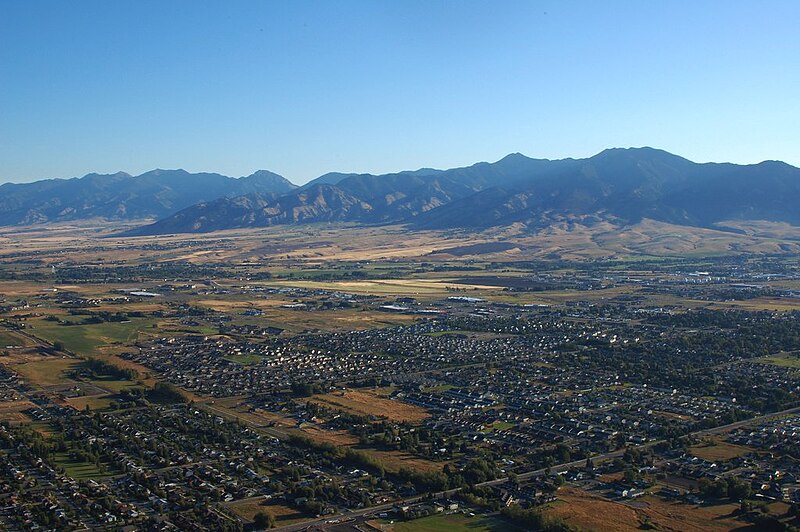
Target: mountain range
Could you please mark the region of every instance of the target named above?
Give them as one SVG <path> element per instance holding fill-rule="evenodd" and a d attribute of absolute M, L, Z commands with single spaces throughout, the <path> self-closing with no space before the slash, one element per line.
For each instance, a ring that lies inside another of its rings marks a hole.
<path fill-rule="evenodd" d="M 623 224 L 649 219 L 681 225 L 707 227 L 728 220 L 767 220 L 800 225 L 800 169 L 773 160 L 747 166 L 722 163 L 699 164 L 661 150 L 650 148 L 609 149 L 586 159 L 537 160 L 515 153 L 496 162 L 446 170 L 424 169 L 383 175 L 328 173 L 298 188 L 279 175 L 264 171 L 238 179 L 217 175 L 157 170 L 132 178 L 129 174 L 91 175 L 78 179 L 45 181 L 0 187 L 0 225 L 23 224 L 95 217 L 125 220 L 155 218 L 159 221 L 131 230 L 128 235 L 208 232 L 225 229 L 325 222 L 351 222 L 365 224 L 405 223 L 414 228 L 439 229 L 461 228 L 480 229 L 517 224 L 535 228 L 570 219 L 608 220 Z"/>
<path fill-rule="evenodd" d="M 281 176 L 265 170 L 258 171 L 246 177 L 233 178 L 214 173 L 190 173 L 184 170 L 164 170 L 156 169 L 135 177 L 123 172 L 105 175 L 93 174 L 71 179 L 51 179 L 21 184 L 7 183 L 0 186 L 0 225 L 14 225 L 102 218 L 112 220 L 132 220 L 148 218 L 163 218 L 199 202 L 251 193 L 272 197 L 290 192 L 297 187 Z"/>

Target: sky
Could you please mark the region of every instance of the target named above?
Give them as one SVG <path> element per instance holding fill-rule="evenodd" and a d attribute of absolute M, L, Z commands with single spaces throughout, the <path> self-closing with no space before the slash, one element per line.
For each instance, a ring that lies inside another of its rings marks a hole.
<path fill-rule="evenodd" d="M 0 183 L 123 171 L 136 175 L 154 168 L 180 168 L 241 176 L 259 169 L 272 170 L 299 184 L 330 171 L 382 173 L 424 167 L 447 168 L 500 159 L 513 151 L 539 158 L 587 157 L 609 147 L 653 146 L 699 161 L 753 163 L 775 158 L 800 167 L 800 4 L 797 0 L 756 2 L 731 0 L 609 1 L 332 0 L 326 1 L 74 1 L 0 1 Z"/>

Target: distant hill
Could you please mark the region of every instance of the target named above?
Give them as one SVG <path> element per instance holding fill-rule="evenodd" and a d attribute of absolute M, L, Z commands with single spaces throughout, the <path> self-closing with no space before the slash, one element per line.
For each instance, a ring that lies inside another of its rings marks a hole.
<path fill-rule="evenodd" d="M 587 159 L 542 160 L 513 153 L 494 163 L 479 163 L 468 167 L 445 170 L 424 170 L 383 175 L 359 174 L 327 174 L 302 187 L 276 197 L 257 193 L 239 197 L 226 197 L 199 203 L 153 224 L 136 229 L 129 234 L 159 234 L 185 232 L 204 232 L 235 228 L 336 221 L 356 222 L 369 224 L 404 223 L 415 228 L 485 228 L 519 223 L 535 229 L 572 218 L 610 220 L 618 224 L 633 224 L 648 219 L 674 224 L 702 227 L 729 220 L 767 220 L 800 225 L 800 169 L 780 162 L 769 161 L 753 165 L 699 164 L 661 150 L 650 148 L 609 149 Z"/>
<path fill-rule="evenodd" d="M 213 173 L 190 173 L 183 170 L 154 170 L 135 177 L 123 172 L 109 175 L 90 174 L 81 178 L 44 180 L 32 183 L 18 184 L 8 183 L 0 186 L 0 225 L 13 225 L 75 220 L 91 218 L 103 218 L 113 220 L 128 220 L 148 218 L 162 218 L 202 201 L 224 197 L 234 197 L 250 193 L 278 196 L 292 191 L 296 186 L 277 174 L 264 170 L 258 171 L 251 175 L 237 179 Z"/>

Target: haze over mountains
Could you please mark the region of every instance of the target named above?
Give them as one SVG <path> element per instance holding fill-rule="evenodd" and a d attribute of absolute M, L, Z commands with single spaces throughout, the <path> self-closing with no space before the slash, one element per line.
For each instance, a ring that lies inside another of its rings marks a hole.
<path fill-rule="evenodd" d="M 107 176 L 90 175 L 80 179 L 42 181 L 30 184 L 0 186 L 0 223 L 5 225 L 68 220 L 97 217 L 126 220 L 154 217 L 160 220 L 129 232 L 134 236 L 324 222 L 350 222 L 366 224 L 404 223 L 416 228 L 484 228 L 521 223 L 533 228 L 565 220 L 609 220 L 622 225 L 648 219 L 703 228 L 725 220 L 767 220 L 800 225 L 800 169 L 781 162 L 768 161 L 753 165 L 696 163 L 664 151 L 650 148 L 609 149 L 587 159 L 542 160 L 513 153 L 496 162 L 446 170 L 423 169 L 384 175 L 329 173 L 299 188 L 276 174 L 264 171 L 237 180 L 216 174 L 189 174 L 183 171 L 153 171 L 134 178 L 124 173 Z"/>
<path fill-rule="evenodd" d="M 214 173 L 190 173 L 183 170 L 164 170 L 156 169 L 135 177 L 123 172 L 107 175 L 89 174 L 81 178 L 65 179 L 52 179 L 22 184 L 7 183 L 0 186 L 0 225 L 13 225 L 76 220 L 94 218 L 104 218 L 112 220 L 132 220 L 148 218 L 161 218 L 200 202 L 225 197 L 233 197 L 248 193 L 257 193 L 266 196 L 284 194 L 297 187 L 277 174 L 263 170 L 258 171 L 248 176 L 237 179 Z"/>

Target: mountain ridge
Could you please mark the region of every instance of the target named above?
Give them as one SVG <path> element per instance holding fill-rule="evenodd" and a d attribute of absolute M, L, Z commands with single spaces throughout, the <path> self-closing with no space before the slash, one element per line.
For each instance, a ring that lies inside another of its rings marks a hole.
<path fill-rule="evenodd" d="M 261 169 L 248 176 L 237 178 L 207 172 L 191 173 L 182 169 L 169 170 L 155 169 L 136 176 L 123 172 L 108 174 L 91 173 L 84 176 L 66 179 L 50 179 L 21 184 L 7 183 L 0 185 L 0 225 L 14 225 L 66 221 L 93 218 L 103 218 L 111 220 L 125 220 L 151 218 L 162 218 L 205 200 L 236 196 L 251 192 L 281 195 L 297 187 L 278 174 Z"/>
<path fill-rule="evenodd" d="M 636 223 L 644 219 L 652 219 L 670 223 L 706 227 L 723 220 L 761 219 L 800 224 L 800 170 L 786 163 L 766 161 L 752 165 L 737 165 L 729 163 L 698 163 L 656 148 L 611 148 L 585 159 L 533 159 L 518 153 L 512 153 L 493 163 L 481 162 L 470 166 L 445 170 L 426 170 L 379 175 L 365 174 L 328 174 L 279 198 L 262 198 L 264 213 L 252 212 L 231 220 L 213 213 L 214 208 L 226 211 L 233 200 L 220 199 L 212 205 L 193 206 L 180 213 L 180 221 L 168 218 L 132 231 L 131 235 L 179 232 L 203 232 L 224 229 L 302 223 L 341 221 L 373 224 L 402 223 L 413 229 L 482 229 L 493 226 L 522 224 L 532 228 L 545 226 L 558 220 L 588 216 L 623 223 Z M 336 208 L 328 208 L 328 197 L 340 198 Z M 318 194 L 302 195 L 300 191 L 313 191 Z"/>
<path fill-rule="evenodd" d="M 750 165 L 723 163 L 698 163 L 657 148 L 610 148 L 588 158 L 536 159 L 514 152 L 493 163 L 481 162 L 468 166 L 443 170 L 428 168 L 377 175 L 365 173 L 327 173 L 299 187 L 271 171 L 261 170 L 237 179 L 213 173 L 155 169 L 136 176 L 121 172 L 110 174 L 88 174 L 81 178 L 44 180 L 27 184 L 0 185 L 0 225 L 26 224 L 95 218 L 114 220 L 158 219 L 153 223 L 131 230 L 128 235 L 206 232 L 224 229 L 327 222 L 349 222 L 363 224 L 405 224 L 411 229 L 479 229 L 516 224 L 536 228 L 567 219 L 605 219 L 624 224 L 649 219 L 680 225 L 709 227 L 723 220 L 761 219 L 800 225 L 800 169 L 783 162 L 770 160 Z"/>

